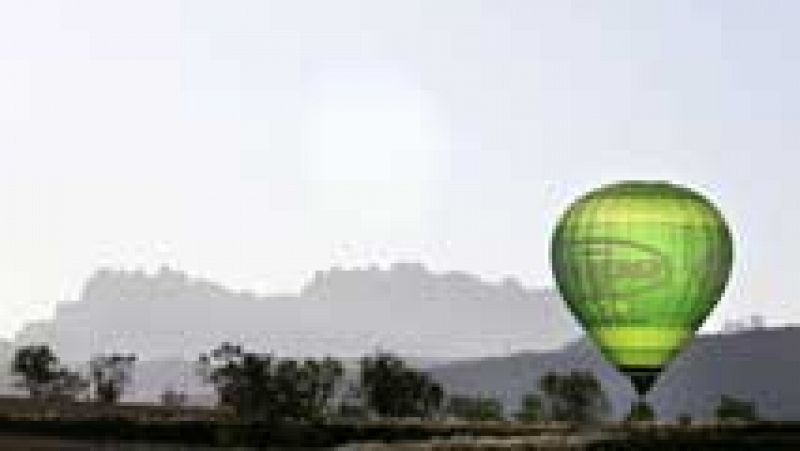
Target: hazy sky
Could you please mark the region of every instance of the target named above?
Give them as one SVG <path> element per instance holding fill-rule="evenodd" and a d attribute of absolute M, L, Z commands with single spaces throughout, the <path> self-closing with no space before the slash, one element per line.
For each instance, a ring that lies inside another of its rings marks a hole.
<path fill-rule="evenodd" d="M 798 212 L 800 126 L 800 3 L 789 1 L 408 1 L 95 1 L 33 2 L 22 0 L 0 2 L 0 323 L 0 335 L 10 336 L 25 320 L 49 316 L 56 301 L 77 298 L 83 281 L 99 266 L 155 269 L 163 263 L 235 287 L 267 293 L 297 291 L 314 269 L 418 259 L 436 270 L 464 269 L 494 279 L 511 274 L 530 286 L 551 284 L 547 241 L 559 213 L 575 196 L 600 184 L 620 179 L 669 179 L 698 188 L 717 201 L 731 222 L 738 243 L 733 281 L 710 326 L 754 313 L 764 314 L 770 322 L 800 322 Z"/>

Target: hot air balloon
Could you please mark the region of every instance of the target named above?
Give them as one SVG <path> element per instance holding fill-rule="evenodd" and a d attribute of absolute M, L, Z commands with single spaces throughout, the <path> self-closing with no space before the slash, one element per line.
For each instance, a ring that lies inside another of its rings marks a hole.
<path fill-rule="evenodd" d="M 571 205 L 557 223 L 551 243 L 551 262 L 557 286 L 568 307 L 606 358 L 630 379 L 642 402 L 664 368 L 689 342 L 722 295 L 728 280 L 733 256 L 733 245 L 730 231 L 721 213 L 709 200 L 688 188 L 665 182 L 626 181 L 604 186 L 586 194 Z"/>

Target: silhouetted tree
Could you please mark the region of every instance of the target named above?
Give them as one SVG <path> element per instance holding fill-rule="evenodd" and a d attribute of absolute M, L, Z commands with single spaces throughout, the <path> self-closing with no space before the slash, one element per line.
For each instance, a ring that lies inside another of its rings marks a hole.
<path fill-rule="evenodd" d="M 88 382 L 77 373 L 59 365 L 59 360 L 48 345 L 39 344 L 21 347 L 16 350 L 11 370 L 15 374 L 22 378 L 15 385 L 25 388 L 33 399 L 48 400 L 67 400 L 74 399 L 88 387 Z"/>
<path fill-rule="evenodd" d="M 270 354 L 262 354 L 242 351 L 241 346 L 224 343 L 209 354 L 200 355 L 201 373 L 216 388 L 221 404 L 232 408 L 241 418 L 262 420 L 271 422 L 304 420 L 317 421 L 329 414 L 330 402 L 336 387 L 343 374 L 343 366 L 339 361 L 327 357 L 322 360 L 307 359 L 301 362 L 290 359 L 279 359 Z"/>
<path fill-rule="evenodd" d="M 531 422 L 542 421 L 544 418 L 543 403 L 540 395 L 533 393 L 529 393 L 524 396 L 521 403 L 520 409 L 514 416 L 518 421 Z"/>
<path fill-rule="evenodd" d="M 552 420 L 558 421 L 589 422 L 597 421 L 605 417 L 610 411 L 608 399 L 600 383 L 592 373 L 587 371 L 574 371 L 563 375 L 552 372 L 546 374 L 539 380 L 539 388 L 545 402 L 547 417 Z"/>
<path fill-rule="evenodd" d="M 757 409 L 754 402 L 736 398 L 728 395 L 722 395 L 718 404 L 715 409 L 715 416 L 718 420 L 723 421 L 737 420 L 744 421 L 758 421 L 758 416 Z"/>
<path fill-rule="evenodd" d="M 495 398 L 479 396 L 475 397 L 459 395 L 449 397 L 446 412 L 454 417 L 471 421 L 497 421 L 504 419 L 503 409 L 503 405 Z"/>
<path fill-rule="evenodd" d="M 32 345 L 17 349 L 15 355 L 12 365 L 12 371 L 23 378 L 17 385 L 26 388 L 32 398 L 43 398 L 47 388 L 55 377 L 56 367 L 58 360 L 50 348 L 45 345 Z"/>
<path fill-rule="evenodd" d="M 132 354 L 125 355 L 119 354 L 112 354 L 95 356 L 90 362 L 90 373 L 96 399 L 101 402 L 106 403 L 116 403 L 122 394 L 126 385 L 130 382 L 132 368 L 136 360 L 136 356 Z"/>
<path fill-rule="evenodd" d="M 410 417 L 429 418 L 440 411 L 444 397 L 444 391 L 440 384 L 434 381 L 425 373 L 409 367 L 399 358 L 389 353 L 380 352 L 373 356 L 366 356 L 361 359 L 360 366 L 360 380 L 362 395 L 368 409 L 382 417 L 397 418 Z"/>

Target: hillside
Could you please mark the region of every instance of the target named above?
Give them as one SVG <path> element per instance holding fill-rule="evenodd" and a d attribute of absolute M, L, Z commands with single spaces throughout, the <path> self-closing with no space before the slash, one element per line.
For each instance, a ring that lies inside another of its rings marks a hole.
<path fill-rule="evenodd" d="M 788 328 L 752 330 L 726 334 L 700 336 L 665 372 L 649 397 L 660 418 L 674 418 L 683 413 L 688 413 L 695 418 L 709 418 L 718 399 L 723 394 L 745 397 L 754 400 L 765 419 L 800 420 L 800 356 L 796 349 L 800 340 L 800 326 Z M 482 359 L 444 364 L 433 367 L 429 370 L 450 391 L 456 393 L 481 393 L 494 395 L 501 399 L 509 412 L 514 412 L 521 396 L 533 388 L 541 375 L 551 370 L 589 369 L 599 377 L 610 396 L 614 413 L 618 418 L 626 413 L 634 394 L 626 379 L 619 375 L 600 355 L 593 345 L 585 341 L 579 341 L 560 351 L 544 353 L 521 353 L 505 357 Z"/>

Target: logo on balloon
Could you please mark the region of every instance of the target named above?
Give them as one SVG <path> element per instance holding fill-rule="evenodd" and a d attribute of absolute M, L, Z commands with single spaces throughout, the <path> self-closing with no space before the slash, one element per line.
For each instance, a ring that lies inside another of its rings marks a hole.
<path fill-rule="evenodd" d="M 671 278 L 671 267 L 666 256 L 654 247 L 628 240 L 607 238 L 596 238 L 569 242 L 567 248 L 571 256 L 570 260 L 574 266 L 573 270 L 589 281 L 597 295 L 607 298 L 620 297 L 643 293 L 667 284 Z"/>

